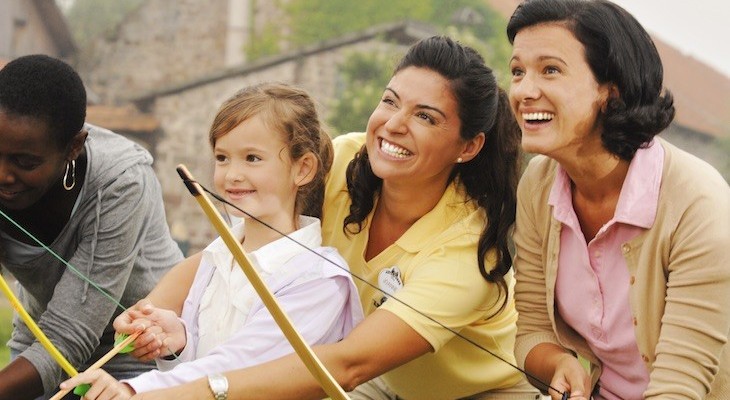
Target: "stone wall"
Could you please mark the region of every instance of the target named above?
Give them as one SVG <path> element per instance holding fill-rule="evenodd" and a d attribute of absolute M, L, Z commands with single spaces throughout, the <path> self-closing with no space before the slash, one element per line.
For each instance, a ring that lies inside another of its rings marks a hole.
<path fill-rule="evenodd" d="M 94 42 L 93 48 L 84 52 L 90 56 L 80 61 L 79 70 L 89 88 L 99 96 L 102 103 L 109 104 L 140 93 L 184 81 L 222 69 L 224 64 L 227 0 L 176 0 L 173 5 L 169 0 L 148 0 L 126 17 L 115 32 Z"/>
<path fill-rule="evenodd" d="M 237 49 L 227 49 L 230 34 L 243 34 L 243 40 L 248 37 L 246 33 L 236 32 L 242 29 L 257 33 L 269 22 L 282 22 L 283 16 L 278 3 L 267 0 L 237 0 L 243 3 L 242 7 L 251 9 L 251 14 L 243 13 L 239 19 L 247 20 L 237 22 L 228 15 L 232 0 L 175 0 L 174 5 L 168 0 L 147 0 L 125 18 L 115 31 L 94 41 L 91 48 L 84 51 L 85 57 L 79 63 L 78 69 L 85 82 L 104 104 L 120 103 L 130 98 L 152 90 L 201 77 L 228 67 L 226 60 L 239 58 L 226 55 L 227 50 L 245 52 L 244 45 Z"/>

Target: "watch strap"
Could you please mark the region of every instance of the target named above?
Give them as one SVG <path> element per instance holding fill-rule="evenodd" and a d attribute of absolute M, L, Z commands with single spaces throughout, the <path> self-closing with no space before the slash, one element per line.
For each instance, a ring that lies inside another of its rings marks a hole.
<path fill-rule="evenodd" d="M 208 385 L 212 392 L 213 396 L 215 400 L 228 400 L 228 383 L 227 379 L 224 375 L 218 374 L 212 374 L 208 376 Z"/>

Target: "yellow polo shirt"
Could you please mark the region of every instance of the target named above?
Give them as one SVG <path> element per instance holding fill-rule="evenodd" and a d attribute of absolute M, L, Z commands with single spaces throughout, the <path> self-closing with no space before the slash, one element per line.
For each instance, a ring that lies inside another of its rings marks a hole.
<path fill-rule="evenodd" d="M 367 263 L 363 258 L 368 238 L 368 226 L 372 213 L 366 221 L 360 233 L 346 236 L 343 231 L 343 219 L 349 214 L 350 200 L 346 187 L 346 166 L 365 141 L 365 133 L 352 133 L 335 138 L 335 160 L 326 187 L 324 215 L 322 222 L 323 243 L 337 248 L 349 264 L 352 273 L 389 292 L 406 304 L 467 337 L 514 364 L 515 360 L 513 353 L 517 314 L 511 299 L 502 313 L 494 317 L 501 303 L 497 285 L 486 282 L 479 272 L 477 260 L 477 244 L 486 216 L 474 203 L 465 201 L 466 195 L 458 184 L 451 184 L 438 204 L 418 221 L 393 244 Z M 434 352 L 420 357 L 383 375 L 384 381 L 403 399 L 454 399 L 490 390 L 511 387 L 523 378 L 519 372 L 502 361 L 462 339 L 410 308 L 392 299 L 383 302 L 383 293 L 355 279 L 366 316 L 379 307 L 395 314 L 425 338 L 434 347 Z M 511 273 L 505 276 L 511 288 L 513 284 Z"/>

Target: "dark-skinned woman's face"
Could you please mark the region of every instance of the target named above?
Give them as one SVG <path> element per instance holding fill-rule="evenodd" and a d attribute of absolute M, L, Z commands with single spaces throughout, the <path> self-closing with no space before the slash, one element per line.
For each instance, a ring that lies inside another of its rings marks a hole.
<path fill-rule="evenodd" d="M 25 210 L 34 204 L 55 186 L 60 186 L 66 163 L 66 153 L 51 136 L 47 124 L 42 120 L 7 113 L 0 107 L 0 207 L 9 210 Z"/>

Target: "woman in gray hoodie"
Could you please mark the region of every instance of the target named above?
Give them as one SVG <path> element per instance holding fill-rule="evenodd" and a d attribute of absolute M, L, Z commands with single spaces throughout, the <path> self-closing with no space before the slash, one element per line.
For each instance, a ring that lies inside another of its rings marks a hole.
<path fill-rule="evenodd" d="M 18 294 L 24 307 L 65 358 L 77 369 L 83 370 L 113 347 L 114 330 L 110 323 L 121 310 L 117 305 L 131 306 L 147 294 L 167 269 L 182 260 L 182 254 L 170 235 L 165 217 L 160 186 L 153 172 L 151 155 L 140 146 L 112 132 L 85 123 L 86 93 L 79 75 L 65 63 L 47 56 L 34 55 L 17 58 L 0 70 L 0 212 L 0 262 L 18 281 Z M 16 315 L 10 348 L 14 360 L 0 372 L 0 399 L 32 399 L 53 394 L 64 376 L 60 368 Z M 153 367 L 126 356 L 117 356 L 104 367 L 118 379 L 132 377 Z M 82 277 L 38 243 L 45 245 L 80 272 Z"/>

